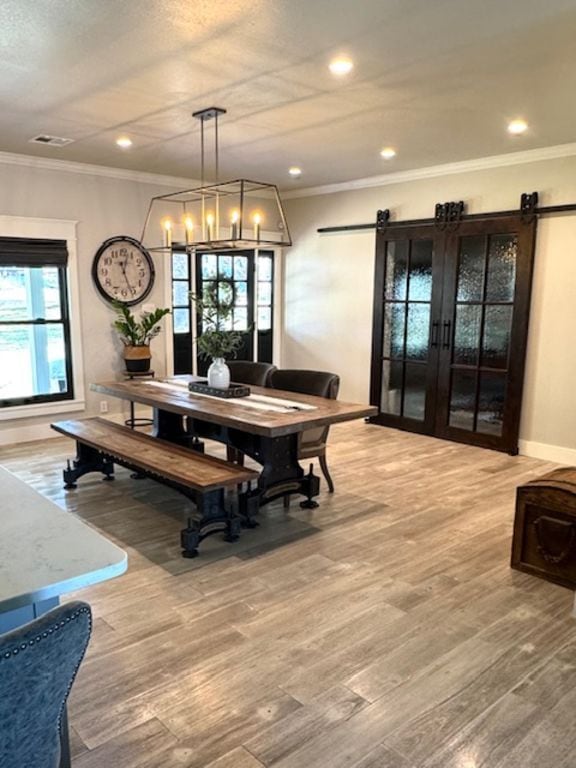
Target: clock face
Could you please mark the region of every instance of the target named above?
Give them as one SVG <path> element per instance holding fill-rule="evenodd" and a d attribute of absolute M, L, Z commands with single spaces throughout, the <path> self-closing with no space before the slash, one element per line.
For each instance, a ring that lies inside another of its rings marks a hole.
<path fill-rule="evenodd" d="M 133 305 L 142 301 L 151 291 L 154 281 L 154 266 L 150 255 L 138 241 L 129 237 L 121 236 L 108 239 L 99 248 L 94 258 L 92 269 L 93 278 L 98 289 L 102 296 L 109 301 L 117 300 L 127 305 Z"/>

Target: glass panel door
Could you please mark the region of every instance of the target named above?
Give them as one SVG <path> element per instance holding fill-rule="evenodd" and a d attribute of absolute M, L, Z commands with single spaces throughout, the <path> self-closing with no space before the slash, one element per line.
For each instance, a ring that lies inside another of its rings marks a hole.
<path fill-rule="evenodd" d="M 237 354 L 237 359 L 242 359 L 272 362 L 274 325 L 274 252 L 267 250 L 258 251 L 257 289 L 255 278 L 255 264 L 256 252 L 250 250 L 221 253 L 200 253 L 193 256 L 177 251 L 172 252 L 172 293 L 174 374 L 192 373 L 195 323 L 192 315 L 193 309 L 189 299 L 189 291 L 200 293 L 209 285 L 230 280 L 234 285 L 236 297 L 234 313 L 230 323 L 230 330 L 240 331 L 244 336 L 244 344 Z M 197 373 L 204 376 L 211 361 L 197 356 Z M 195 284 L 191 281 L 195 275 Z M 199 323 L 198 332 L 202 331 Z"/>
<path fill-rule="evenodd" d="M 432 401 L 436 375 L 435 371 L 439 329 L 433 318 L 440 300 L 433 290 L 433 275 L 435 267 L 435 235 L 429 226 L 399 232 L 381 242 L 377 258 L 377 282 L 379 290 L 375 300 L 374 360 L 379 370 L 373 370 L 372 383 L 372 402 L 380 407 L 379 423 L 400 426 L 426 432 L 433 427 Z"/>
<path fill-rule="evenodd" d="M 196 290 L 199 295 L 216 284 L 219 291 L 221 283 L 233 283 L 236 298 L 233 314 L 229 321 L 230 325 L 229 330 L 241 331 L 243 335 L 243 344 L 236 354 L 237 359 L 253 360 L 253 335 L 251 331 L 254 319 L 252 298 L 254 287 L 254 251 L 245 252 L 215 253 L 203 253 L 197 255 L 197 271 Z M 206 375 L 209 366 L 212 361 L 198 354 L 197 359 L 197 370 L 199 375 Z M 203 330 L 199 319 L 198 324 L 198 333 L 202 334 Z"/>
<path fill-rule="evenodd" d="M 438 390 L 440 407 L 436 433 L 488 447 L 515 451 L 512 421 L 520 416 L 513 414 L 518 396 L 514 391 L 518 386 L 518 365 L 523 366 L 523 351 L 526 341 L 527 318 L 522 309 L 529 299 L 532 255 L 530 245 L 534 238 L 519 219 L 462 223 L 458 231 L 448 237 L 446 247 L 446 266 Z"/>

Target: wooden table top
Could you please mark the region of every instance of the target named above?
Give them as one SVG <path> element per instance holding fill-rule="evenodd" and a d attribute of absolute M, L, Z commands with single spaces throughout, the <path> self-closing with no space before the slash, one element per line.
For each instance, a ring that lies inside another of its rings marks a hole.
<path fill-rule="evenodd" d="M 137 380 L 131 381 L 116 381 L 91 384 L 90 388 L 100 393 L 139 403 L 170 412 L 176 413 L 250 433 L 270 437 L 276 437 L 299 432 L 307 429 L 377 415 L 376 407 L 360 404 L 350 403 L 291 392 L 251 386 L 251 394 L 280 398 L 313 406 L 314 410 L 304 410 L 285 413 L 257 410 L 242 404 L 242 398 L 230 400 L 199 396 L 181 387 L 170 389 L 157 386 L 153 381 Z M 185 382 L 199 380 L 198 376 L 178 376 L 173 381 Z"/>

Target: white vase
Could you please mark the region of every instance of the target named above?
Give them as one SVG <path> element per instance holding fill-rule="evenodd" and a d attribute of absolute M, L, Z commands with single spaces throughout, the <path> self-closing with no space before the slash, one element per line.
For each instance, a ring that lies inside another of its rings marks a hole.
<path fill-rule="evenodd" d="M 224 358 L 214 358 L 208 369 L 208 385 L 215 388 L 222 389 L 228 388 L 230 381 L 230 370 L 225 361 Z"/>

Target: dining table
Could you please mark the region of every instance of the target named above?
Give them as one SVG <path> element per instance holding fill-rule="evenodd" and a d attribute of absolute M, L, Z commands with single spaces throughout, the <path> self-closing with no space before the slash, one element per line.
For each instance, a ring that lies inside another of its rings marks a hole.
<path fill-rule="evenodd" d="M 91 384 L 92 390 L 104 395 L 151 407 L 153 411 L 153 435 L 161 439 L 198 451 L 205 451 L 205 439 L 218 441 L 250 457 L 261 466 L 256 488 L 243 496 L 245 511 L 289 494 L 299 494 L 306 497 L 303 506 L 316 507 L 315 497 L 319 496 L 320 478 L 314 474 L 312 464 L 306 473 L 298 461 L 299 435 L 306 430 L 376 415 L 377 409 L 370 405 L 348 402 L 270 388 L 250 386 L 250 395 L 236 398 L 221 398 L 205 392 L 190 391 L 189 384 L 205 384 L 206 379 L 190 374 L 157 379 L 102 382 Z M 250 525 L 251 517 L 248 513 L 247 518 Z"/>

